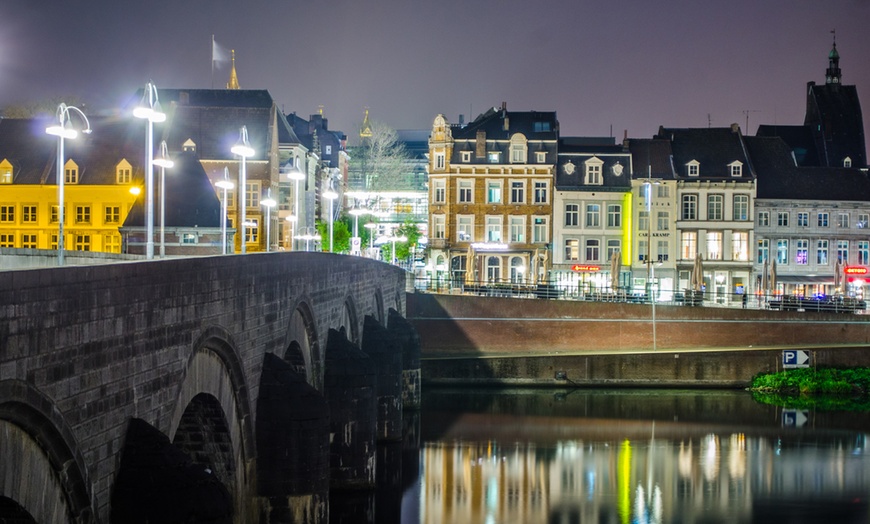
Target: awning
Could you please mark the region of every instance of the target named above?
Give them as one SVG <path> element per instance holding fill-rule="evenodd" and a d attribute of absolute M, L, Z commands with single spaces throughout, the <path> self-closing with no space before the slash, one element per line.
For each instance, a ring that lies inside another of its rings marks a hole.
<path fill-rule="evenodd" d="M 834 285 L 834 279 L 833 275 L 829 276 L 814 276 L 792 275 L 777 275 L 776 279 L 778 283 L 809 284 L 825 284 Z"/>

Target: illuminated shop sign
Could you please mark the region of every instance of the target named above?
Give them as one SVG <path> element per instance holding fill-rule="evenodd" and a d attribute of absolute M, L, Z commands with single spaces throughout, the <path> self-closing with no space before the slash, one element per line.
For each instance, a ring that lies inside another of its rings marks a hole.
<path fill-rule="evenodd" d="M 597 272 L 601 270 L 601 266 L 589 265 L 572 265 L 571 270 L 577 272 Z"/>
<path fill-rule="evenodd" d="M 868 273 L 868 269 L 866 267 L 854 266 L 847 266 L 845 269 L 845 274 L 850 275 L 864 275 Z"/>

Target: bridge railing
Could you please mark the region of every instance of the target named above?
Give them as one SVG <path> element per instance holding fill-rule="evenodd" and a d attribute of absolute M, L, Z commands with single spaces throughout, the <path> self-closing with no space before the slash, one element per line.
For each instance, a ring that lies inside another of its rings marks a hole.
<path fill-rule="evenodd" d="M 449 294 L 463 294 L 481 296 L 608 302 L 651 304 L 651 293 L 628 289 L 592 289 L 566 285 L 561 281 L 546 281 L 535 283 L 512 281 L 503 279 L 481 283 L 467 283 L 460 279 L 434 279 L 430 277 L 417 275 L 413 285 L 415 292 Z M 658 289 L 655 294 L 655 304 L 697 307 L 711 307 L 778 310 L 785 311 L 810 311 L 840 313 L 863 313 L 866 309 L 866 302 L 860 298 L 839 296 L 806 297 L 777 294 L 747 293 L 721 293 L 697 291 L 685 289 L 675 290 Z"/>

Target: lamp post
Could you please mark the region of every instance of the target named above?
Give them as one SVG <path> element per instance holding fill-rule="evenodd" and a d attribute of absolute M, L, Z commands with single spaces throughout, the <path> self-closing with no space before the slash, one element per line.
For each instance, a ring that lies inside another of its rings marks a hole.
<path fill-rule="evenodd" d="M 373 252 L 374 244 L 374 240 L 375 230 L 379 226 L 374 222 L 369 222 L 364 225 L 365 229 L 369 229 L 369 256 L 371 257 Z"/>
<path fill-rule="evenodd" d="M 64 266 L 64 223 L 65 219 L 64 202 L 64 184 L 65 180 L 64 159 L 64 139 L 75 139 L 78 133 L 72 126 L 70 118 L 70 111 L 77 113 L 85 123 L 85 128 L 83 132 L 87 134 L 91 133 L 89 121 L 83 112 L 75 106 L 68 106 L 64 103 L 60 103 L 56 112 L 56 121 L 53 125 L 46 128 L 46 133 L 57 137 L 56 173 L 58 188 L 58 221 L 59 225 L 58 242 L 58 266 Z"/>
<path fill-rule="evenodd" d="M 660 182 L 651 178 L 651 166 L 648 175 L 643 183 L 647 192 L 646 205 L 648 217 L 647 230 L 647 249 L 646 258 L 648 278 L 648 287 L 651 304 L 652 326 L 653 351 L 657 351 L 656 320 L 655 306 L 656 298 L 654 279 L 654 269 L 653 262 L 651 258 L 652 229 L 651 225 L 652 221 L 651 205 L 653 196 L 652 189 L 653 185 L 659 185 Z"/>
<path fill-rule="evenodd" d="M 331 181 L 330 186 L 327 190 L 323 192 L 322 196 L 329 200 L 329 251 L 334 253 L 334 232 L 333 227 L 334 217 L 333 204 L 334 200 L 338 198 L 338 194 L 331 186 Z"/>
<path fill-rule="evenodd" d="M 160 258 L 165 258 L 165 169 L 174 167 L 174 162 L 169 158 L 167 145 L 165 139 L 160 143 L 159 156 L 153 160 L 153 164 L 160 167 Z"/>
<path fill-rule="evenodd" d="M 360 207 L 355 206 L 349 211 L 354 217 L 353 236 L 354 240 L 352 243 L 352 254 L 361 254 L 360 248 L 360 239 L 359 235 L 358 224 L 359 216 L 364 214 L 369 211 L 365 209 Z M 354 245 L 356 250 L 354 253 L 354 246 Z"/>
<path fill-rule="evenodd" d="M 391 263 L 395 265 L 397 264 L 396 253 L 396 241 L 402 242 L 407 241 L 407 237 L 403 235 L 398 237 L 394 235 L 390 239 L 392 243 L 392 254 Z"/>
<path fill-rule="evenodd" d="M 224 176 L 223 180 L 219 180 L 215 185 L 219 188 L 223 190 L 222 208 L 221 227 L 221 234 L 222 254 L 227 254 L 227 229 L 226 225 L 227 221 L 227 191 L 233 188 L 234 184 L 229 179 L 229 171 L 226 166 L 224 169 Z"/>
<path fill-rule="evenodd" d="M 293 215 L 287 217 L 286 220 L 290 221 L 293 225 L 294 234 L 299 222 L 299 182 L 305 179 L 305 174 L 296 167 L 295 160 L 287 174 L 289 179 L 294 181 L 295 186 L 294 189 L 294 206 Z M 291 235 L 291 238 L 296 239 L 295 235 Z M 295 243 L 294 241 L 293 249 L 295 250 Z"/>
<path fill-rule="evenodd" d="M 141 118 L 147 120 L 146 134 L 145 170 L 146 190 L 145 215 L 146 229 L 146 259 L 153 259 L 154 253 L 153 228 L 154 224 L 153 164 L 153 124 L 165 121 L 166 115 L 160 107 L 156 85 L 150 82 L 146 86 L 140 104 L 134 109 L 133 114 L 136 118 Z"/>
<path fill-rule="evenodd" d="M 270 217 L 271 208 L 275 207 L 277 203 L 271 196 L 271 188 L 267 188 L 267 194 L 266 198 L 261 200 L 261 205 L 266 206 L 266 252 L 270 252 L 271 236 L 270 232 L 271 220 L 271 215 Z"/>
<path fill-rule="evenodd" d="M 238 204 L 240 211 L 240 215 L 238 223 L 242 225 L 242 231 L 241 246 L 240 250 L 242 254 L 246 253 L 247 230 L 246 213 L 246 158 L 254 155 L 255 153 L 248 140 L 248 134 L 246 126 L 243 125 L 240 129 L 239 141 L 231 148 L 231 152 L 241 157 L 239 173 L 239 186 L 240 198 Z"/>

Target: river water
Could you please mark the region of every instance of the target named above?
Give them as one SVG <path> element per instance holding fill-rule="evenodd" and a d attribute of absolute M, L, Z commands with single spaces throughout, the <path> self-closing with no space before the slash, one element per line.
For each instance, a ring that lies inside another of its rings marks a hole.
<path fill-rule="evenodd" d="M 379 459 L 379 491 L 363 510 L 347 507 L 347 514 L 333 497 L 330 521 L 414 524 L 469 523 L 489 524 L 580 523 L 610 524 L 659 523 L 865 523 L 870 521 L 870 454 L 867 449 L 870 414 L 797 412 L 756 403 L 745 391 L 575 390 L 522 389 L 518 390 L 428 389 L 424 391 L 421 412 L 407 415 L 407 433 L 403 446 L 383 449 Z"/>

